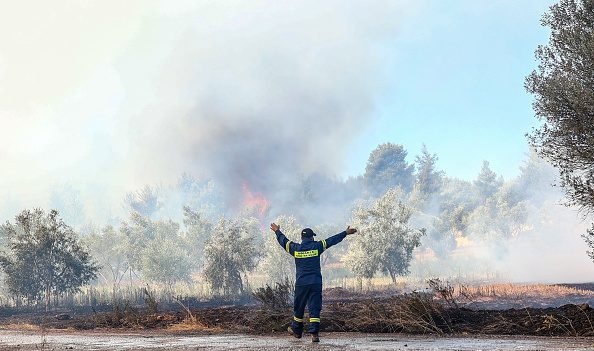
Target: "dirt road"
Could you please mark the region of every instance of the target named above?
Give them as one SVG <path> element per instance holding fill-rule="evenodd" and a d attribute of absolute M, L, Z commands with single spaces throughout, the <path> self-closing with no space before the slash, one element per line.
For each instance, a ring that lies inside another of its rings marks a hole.
<path fill-rule="evenodd" d="M 0 331 L 0 350 L 8 350 L 132 350 L 276 350 L 280 349 L 289 350 L 421 350 L 548 350 L 554 351 L 569 350 L 592 350 L 594 346 L 594 338 L 557 338 L 535 337 L 524 338 L 512 337 L 430 337 L 390 334 L 327 333 L 323 335 L 321 344 L 311 344 L 308 338 L 298 340 L 280 336 L 224 335 L 190 336 L 168 335 L 151 333 L 135 334 L 109 334 L 97 332 L 89 333 L 48 333 L 45 337 L 38 333 L 27 331 Z"/>

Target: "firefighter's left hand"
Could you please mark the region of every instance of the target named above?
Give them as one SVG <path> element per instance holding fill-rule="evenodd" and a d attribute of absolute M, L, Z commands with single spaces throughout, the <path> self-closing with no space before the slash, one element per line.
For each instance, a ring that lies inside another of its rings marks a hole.
<path fill-rule="evenodd" d="M 275 231 L 280 230 L 280 226 L 274 223 L 272 223 L 270 224 L 270 228 L 273 232 L 277 232 Z"/>
<path fill-rule="evenodd" d="M 347 235 L 349 235 L 357 233 L 357 229 L 355 228 L 351 228 L 349 225 L 346 230 Z"/>

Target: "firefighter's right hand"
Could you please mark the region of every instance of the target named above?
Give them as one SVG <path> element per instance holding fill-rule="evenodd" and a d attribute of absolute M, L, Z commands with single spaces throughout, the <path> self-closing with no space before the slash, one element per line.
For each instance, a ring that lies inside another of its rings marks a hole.
<path fill-rule="evenodd" d="M 348 226 L 346 230 L 347 235 L 355 234 L 357 231 L 357 229 L 355 228 L 350 228 L 350 226 Z"/>
<path fill-rule="evenodd" d="M 273 232 L 277 232 L 275 231 L 280 230 L 280 226 L 274 223 L 272 223 L 270 224 L 270 228 Z"/>

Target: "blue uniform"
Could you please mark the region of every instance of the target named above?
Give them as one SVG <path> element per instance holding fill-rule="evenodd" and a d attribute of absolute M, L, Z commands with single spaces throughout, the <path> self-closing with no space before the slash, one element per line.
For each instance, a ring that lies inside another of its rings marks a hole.
<path fill-rule="evenodd" d="M 282 247 L 291 255 L 295 258 L 296 274 L 294 308 L 294 316 L 292 324 L 293 330 L 298 334 L 303 333 L 303 317 L 306 304 L 308 305 L 309 313 L 309 333 L 316 333 L 319 331 L 320 315 L 322 304 L 322 279 L 320 263 L 320 255 L 326 250 L 342 241 L 347 235 L 345 231 L 320 241 L 314 241 L 313 238 L 303 238 L 301 243 L 295 243 L 287 239 L 285 235 L 279 230 L 276 231 L 277 240 Z"/>

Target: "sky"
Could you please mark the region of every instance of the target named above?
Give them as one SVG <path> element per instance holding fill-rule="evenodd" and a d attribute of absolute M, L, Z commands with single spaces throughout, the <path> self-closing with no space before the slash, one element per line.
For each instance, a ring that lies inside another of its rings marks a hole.
<path fill-rule="evenodd" d="M 11 2 L 0 15 L 0 157 L 3 163 L 0 190 L 4 207 L 46 206 L 53 190 L 68 183 L 93 203 L 120 204 L 124 194 L 148 184 L 173 184 L 183 172 L 216 177 L 241 196 L 244 181 L 264 193 L 283 190 L 292 178 L 317 172 L 345 177 L 362 174 L 369 154 L 381 142 L 404 144 L 412 163 L 423 142 L 440 159 L 438 166 L 451 176 L 473 180 L 485 159 L 496 172 L 507 178 L 515 176 L 529 146 L 524 135 L 536 122 L 530 106 L 531 98 L 523 89 L 523 79 L 535 66 L 533 50 L 548 37 L 538 20 L 552 1 L 431 1 L 427 0 L 317 1 L 163 1 L 66 1 L 57 2 L 33 1 Z"/>
<path fill-rule="evenodd" d="M 529 149 L 525 134 L 538 124 L 531 107 L 532 97 L 523 89 L 524 77 L 537 67 L 533 52 L 538 44 L 547 44 L 549 31 L 539 23 L 542 15 L 554 1 L 436 1 L 426 2 L 409 17 L 404 20 L 398 36 L 385 43 L 388 82 L 383 92 L 377 96 L 372 122 L 352 146 L 349 165 L 345 173 L 351 175 L 362 174 L 369 152 L 380 142 L 402 143 L 409 152 L 410 160 L 419 153 L 424 142 L 430 152 L 438 154 L 440 167 L 449 175 L 469 180 L 476 178 L 483 160 L 489 161 L 492 169 L 507 179 L 515 176 Z"/>

